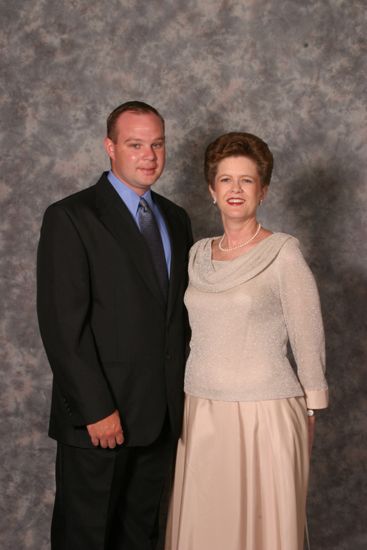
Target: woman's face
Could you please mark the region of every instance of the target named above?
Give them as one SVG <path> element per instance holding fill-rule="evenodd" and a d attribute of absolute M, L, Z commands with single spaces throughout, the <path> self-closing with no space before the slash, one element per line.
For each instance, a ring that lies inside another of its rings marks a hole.
<path fill-rule="evenodd" d="M 239 157 L 228 157 L 219 162 L 213 188 L 209 185 L 209 190 L 214 200 L 216 200 L 219 210 L 224 218 L 248 219 L 256 217 L 256 210 L 259 203 L 265 196 L 267 191 L 267 187 L 262 187 L 261 182 L 256 163 L 249 158 L 241 156 Z"/>

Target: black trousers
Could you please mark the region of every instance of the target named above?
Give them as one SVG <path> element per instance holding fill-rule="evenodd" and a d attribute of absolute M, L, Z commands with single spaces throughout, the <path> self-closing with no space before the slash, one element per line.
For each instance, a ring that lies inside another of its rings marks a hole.
<path fill-rule="evenodd" d="M 159 507 L 165 483 L 172 463 L 175 446 L 167 420 L 160 436 L 154 443 L 146 447 L 121 447 L 114 449 L 83 449 L 58 443 L 56 463 L 56 492 L 51 531 L 51 550 L 153 550 L 156 546 L 159 528 Z"/>

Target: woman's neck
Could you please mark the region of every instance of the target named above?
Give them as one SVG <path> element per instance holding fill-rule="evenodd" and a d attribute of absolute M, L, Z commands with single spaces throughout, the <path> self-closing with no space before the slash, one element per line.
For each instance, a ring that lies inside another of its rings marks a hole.
<path fill-rule="evenodd" d="M 257 230 L 259 225 L 256 218 L 252 218 L 245 221 L 241 220 L 223 220 L 224 234 L 224 239 L 223 245 L 229 248 L 236 246 L 240 244 L 253 236 Z"/>

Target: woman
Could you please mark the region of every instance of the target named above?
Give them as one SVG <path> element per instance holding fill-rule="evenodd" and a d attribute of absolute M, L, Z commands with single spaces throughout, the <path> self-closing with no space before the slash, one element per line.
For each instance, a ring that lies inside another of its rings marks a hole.
<path fill-rule="evenodd" d="M 298 241 L 290 235 L 268 231 L 257 220 L 257 209 L 267 195 L 274 160 L 266 144 L 256 136 L 245 133 L 229 133 L 218 138 L 206 149 L 205 174 L 210 193 L 221 214 L 224 230 L 222 237 L 202 239 L 191 248 L 189 267 L 190 282 L 185 297 L 192 330 L 191 349 L 186 371 L 185 384 L 186 402 L 182 437 L 179 443 L 166 546 L 170 550 L 301 550 L 303 546 L 307 484 L 316 410 L 328 407 L 327 385 L 324 376 L 324 339 L 318 294 L 313 277 L 300 251 Z M 286 355 L 289 339 L 297 365 L 297 375 L 292 368 Z"/>

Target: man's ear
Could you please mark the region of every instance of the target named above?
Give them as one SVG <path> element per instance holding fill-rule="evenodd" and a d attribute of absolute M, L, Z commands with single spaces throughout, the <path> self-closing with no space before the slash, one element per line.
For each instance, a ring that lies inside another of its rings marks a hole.
<path fill-rule="evenodd" d="M 104 143 L 104 147 L 108 156 L 109 156 L 111 160 L 114 160 L 115 156 L 115 145 L 113 141 L 110 138 L 106 137 L 105 136 Z"/>

